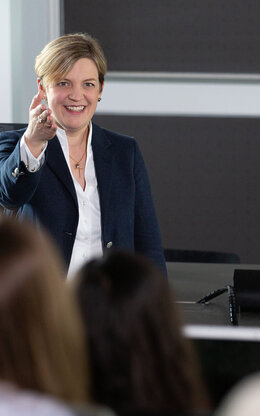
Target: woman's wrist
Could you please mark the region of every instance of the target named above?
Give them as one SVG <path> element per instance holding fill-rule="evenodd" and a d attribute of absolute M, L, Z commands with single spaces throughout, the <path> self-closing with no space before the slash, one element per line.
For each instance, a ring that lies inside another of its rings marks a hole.
<path fill-rule="evenodd" d="M 47 140 L 37 140 L 37 141 L 29 139 L 26 134 L 25 132 L 24 137 L 25 142 L 33 156 L 37 158 L 42 152 L 45 149 Z"/>

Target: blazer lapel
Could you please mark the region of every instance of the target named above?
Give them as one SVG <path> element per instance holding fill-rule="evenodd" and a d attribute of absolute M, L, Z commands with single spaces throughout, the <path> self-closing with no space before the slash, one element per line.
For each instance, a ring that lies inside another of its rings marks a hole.
<path fill-rule="evenodd" d="M 103 130 L 93 123 L 92 144 L 94 162 L 97 180 L 100 201 L 101 217 L 102 228 L 103 232 L 109 210 L 109 199 L 111 187 L 111 178 L 113 162 L 113 154 L 112 150 L 113 146 L 107 136 L 103 131 Z M 60 180 L 67 189 L 73 198 L 77 208 L 78 206 L 76 193 L 72 178 L 69 170 L 58 139 L 57 137 L 56 137 L 49 141 L 47 149 L 48 152 L 47 157 L 47 163 L 50 168 Z"/>
<path fill-rule="evenodd" d="M 113 146 L 111 142 L 107 136 L 102 129 L 93 123 L 92 147 L 96 174 L 98 186 L 99 195 L 100 199 L 101 219 L 103 234 L 104 232 L 104 227 L 107 222 L 107 216 L 109 212 L 109 202 L 111 186 L 111 178 L 113 163 Z"/>
<path fill-rule="evenodd" d="M 51 140 L 49 141 L 47 149 L 47 159 L 46 163 L 55 174 L 60 180 L 67 189 L 73 198 L 77 208 L 78 208 L 78 205 L 76 193 L 73 181 L 62 150 L 57 136 L 56 136 Z"/>

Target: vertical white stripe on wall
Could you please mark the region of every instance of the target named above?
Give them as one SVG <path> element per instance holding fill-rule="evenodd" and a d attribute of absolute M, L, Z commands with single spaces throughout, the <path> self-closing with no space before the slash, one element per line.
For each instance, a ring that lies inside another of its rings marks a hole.
<path fill-rule="evenodd" d="M 0 13 L 1 17 L 0 34 L 1 41 L 0 48 L 1 63 L 0 70 L 0 92 L 1 96 L 0 105 L 0 113 L 1 115 L 0 122 L 7 123 L 12 122 L 12 90 L 11 67 L 11 40 L 10 23 L 11 15 L 10 4 L 10 0 L 5 0 L 0 2 Z"/>
<path fill-rule="evenodd" d="M 48 41 L 50 41 L 60 36 L 60 12 L 61 14 L 60 7 L 60 0 L 47 0 L 47 14 L 48 34 Z"/>
<path fill-rule="evenodd" d="M 33 97 L 37 92 L 37 79 L 34 70 L 34 66 L 35 58 L 46 44 L 48 42 L 57 36 L 59 36 L 60 26 L 59 0 L 10 0 L 11 8 L 11 39 L 12 61 L 12 83 L 13 87 L 12 102 L 12 107 L 13 111 L 12 120 L 14 122 L 26 123 L 28 120 L 28 115 L 29 107 Z"/>

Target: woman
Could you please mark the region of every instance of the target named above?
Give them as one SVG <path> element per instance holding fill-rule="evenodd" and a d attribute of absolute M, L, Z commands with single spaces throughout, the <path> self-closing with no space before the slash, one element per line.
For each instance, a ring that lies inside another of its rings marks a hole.
<path fill-rule="evenodd" d="M 152 259 L 166 272 L 165 262 L 147 174 L 141 154 L 135 140 L 99 127 L 91 122 L 103 90 L 106 62 L 101 48 L 97 41 L 87 34 L 69 34 L 61 37 L 49 43 L 36 58 L 35 70 L 38 78 L 38 94 L 34 97 L 30 109 L 29 123 L 26 130 L 8 132 L 0 134 L 0 201 L 7 211 L 16 210 L 18 217 L 28 217 L 47 228 L 58 243 L 71 275 L 88 259 L 102 254 L 104 249 L 114 247 L 138 251 L 143 253 Z"/>
<path fill-rule="evenodd" d="M 140 256 L 115 250 L 100 260 L 92 260 L 82 268 L 74 282 L 77 296 L 85 324 L 90 356 L 90 366 L 92 377 L 92 394 L 96 402 L 108 405 L 120 414 L 139 411 L 176 412 L 176 414 L 185 414 L 189 412 L 207 410 L 207 400 L 188 340 L 183 337 L 177 310 L 172 298 L 166 279 L 162 279 L 161 274 L 150 262 Z"/>
<path fill-rule="evenodd" d="M 47 408 L 53 414 L 72 414 L 68 409 L 64 410 L 65 405 L 58 404 L 54 398 L 71 403 L 85 403 L 89 396 L 88 374 L 82 326 L 77 305 L 64 281 L 64 269 L 52 245 L 43 234 L 40 238 L 34 228 L 25 223 L 21 223 L 8 219 L 0 219 L 0 226 L 0 341 L 0 414 L 15 414 L 47 414 Z"/>

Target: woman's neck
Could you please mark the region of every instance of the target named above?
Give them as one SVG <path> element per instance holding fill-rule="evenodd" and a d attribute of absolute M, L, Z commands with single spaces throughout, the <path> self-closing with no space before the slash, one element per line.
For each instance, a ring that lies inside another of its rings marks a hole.
<path fill-rule="evenodd" d="M 66 130 L 66 134 L 70 150 L 71 149 L 80 148 L 86 146 L 86 145 L 88 138 L 89 130 L 89 126 L 86 130 L 78 132 L 67 132 Z"/>

